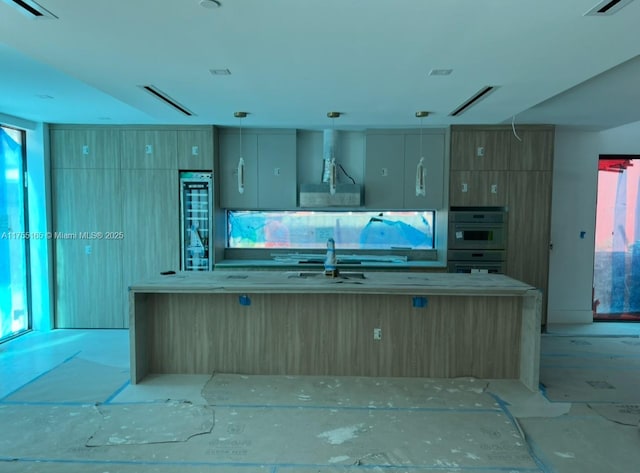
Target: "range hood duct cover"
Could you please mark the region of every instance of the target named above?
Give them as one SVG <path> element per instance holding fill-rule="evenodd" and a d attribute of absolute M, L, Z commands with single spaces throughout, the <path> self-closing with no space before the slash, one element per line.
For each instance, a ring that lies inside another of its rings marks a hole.
<path fill-rule="evenodd" d="M 330 163 L 336 156 L 338 133 L 335 129 L 325 129 L 323 132 L 323 149 L 322 154 L 323 162 L 322 183 L 316 184 L 301 184 L 299 192 L 299 206 L 307 208 L 348 207 L 359 207 L 363 205 L 363 191 L 361 185 L 348 183 L 345 184 L 337 183 L 335 194 L 330 193 L 329 185 Z"/>
<path fill-rule="evenodd" d="M 336 147 L 337 139 L 337 133 L 335 129 L 325 129 L 323 132 L 323 169 L 322 182 L 328 183 L 330 179 L 330 165 L 331 161 L 335 156 Z"/>

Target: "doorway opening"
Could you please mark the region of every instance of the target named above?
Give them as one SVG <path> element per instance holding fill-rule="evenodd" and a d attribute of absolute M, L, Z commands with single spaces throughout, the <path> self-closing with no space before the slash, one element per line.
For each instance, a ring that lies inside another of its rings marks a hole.
<path fill-rule="evenodd" d="M 25 186 L 26 158 L 24 131 L 0 126 L 0 342 L 27 331 L 31 328 L 29 289 L 29 232 L 27 224 L 27 190 Z"/>
<path fill-rule="evenodd" d="M 640 182 L 640 155 L 599 155 L 598 175 L 593 290 L 593 313 L 594 321 L 633 321 L 640 322 L 640 195 L 638 191 Z"/>

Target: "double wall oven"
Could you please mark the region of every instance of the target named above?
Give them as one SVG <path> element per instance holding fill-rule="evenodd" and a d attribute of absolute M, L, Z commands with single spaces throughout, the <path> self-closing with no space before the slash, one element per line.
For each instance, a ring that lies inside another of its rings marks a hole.
<path fill-rule="evenodd" d="M 448 271 L 458 273 L 469 273 L 475 271 L 503 274 L 505 269 L 507 242 L 507 213 L 504 209 L 488 208 L 457 208 L 451 210 L 449 214 L 448 241 Z"/>

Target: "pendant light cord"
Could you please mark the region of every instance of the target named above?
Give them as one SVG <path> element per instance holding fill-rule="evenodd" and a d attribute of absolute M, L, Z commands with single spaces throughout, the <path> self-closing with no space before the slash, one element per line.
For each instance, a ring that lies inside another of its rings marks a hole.
<path fill-rule="evenodd" d="M 420 142 L 419 146 L 420 150 L 420 157 L 423 157 L 423 152 L 422 154 L 423 146 L 422 132 L 423 124 L 423 119 L 424 118 L 420 117 Z"/>
<path fill-rule="evenodd" d="M 239 121 L 240 124 L 239 129 L 239 143 L 240 147 L 239 152 L 240 156 L 242 156 L 242 119 L 240 116 Z"/>

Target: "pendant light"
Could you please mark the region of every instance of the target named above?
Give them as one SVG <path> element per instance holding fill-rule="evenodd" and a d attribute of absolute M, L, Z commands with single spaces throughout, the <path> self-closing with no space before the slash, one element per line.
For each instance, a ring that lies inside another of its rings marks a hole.
<path fill-rule="evenodd" d="M 330 160 L 328 164 L 329 168 L 329 191 L 332 196 L 336 193 L 337 177 L 337 171 L 334 152 L 333 146 L 331 149 L 331 156 Z M 335 118 L 339 118 L 341 114 L 340 112 L 328 112 L 327 116 L 332 119 L 332 133 L 336 134 L 335 133 Z"/>
<path fill-rule="evenodd" d="M 422 124 L 423 118 L 428 116 L 428 111 L 419 111 L 415 113 L 416 117 L 420 119 L 420 140 L 419 144 L 420 156 L 417 166 L 416 173 L 416 184 L 415 186 L 416 196 L 426 196 L 426 172 L 425 160 L 423 154 Z"/>
<path fill-rule="evenodd" d="M 237 176 L 238 192 L 243 195 L 245 186 L 245 177 L 244 170 L 245 164 L 242 155 L 242 119 L 247 117 L 247 112 L 235 112 L 234 117 L 238 118 L 240 123 L 239 130 L 239 160 L 237 168 Z"/>

